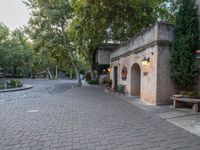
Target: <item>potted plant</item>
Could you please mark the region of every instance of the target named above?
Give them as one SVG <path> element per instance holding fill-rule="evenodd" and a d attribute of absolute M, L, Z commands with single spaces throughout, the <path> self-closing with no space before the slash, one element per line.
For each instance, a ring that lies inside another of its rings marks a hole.
<path fill-rule="evenodd" d="M 180 95 L 182 95 L 182 97 L 189 98 L 198 98 L 198 96 L 197 92 L 193 91 L 182 91 L 181 90 Z"/>
<path fill-rule="evenodd" d="M 107 90 L 111 89 L 112 85 L 112 79 L 106 78 L 105 77 L 104 82 L 105 87 Z"/>

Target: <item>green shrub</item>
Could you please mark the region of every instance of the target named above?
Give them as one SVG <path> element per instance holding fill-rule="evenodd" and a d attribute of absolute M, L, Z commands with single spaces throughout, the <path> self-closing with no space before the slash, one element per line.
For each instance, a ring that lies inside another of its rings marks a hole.
<path fill-rule="evenodd" d="M 14 87 L 22 87 L 23 85 L 23 84 L 20 80 L 14 79 L 13 79 L 8 82 L 8 86 L 16 88 Z"/>
<path fill-rule="evenodd" d="M 91 80 L 91 74 L 92 73 L 88 72 L 85 74 L 85 78 L 86 82 L 92 81 Z"/>
<path fill-rule="evenodd" d="M 199 74 L 197 61 L 196 58 L 196 52 L 200 47 L 200 35 L 199 20 L 197 11 L 198 11 L 194 0 L 181 0 L 180 3 L 180 7 L 178 12 L 176 16 L 176 22 L 174 28 L 174 39 L 171 52 L 171 77 L 172 79 L 181 90 L 188 90 L 195 85 L 195 81 Z"/>
<path fill-rule="evenodd" d="M 99 82 L 97 78 L 96 80 L 92 80 L 88 81 L 88 84 L 92 85 L 99 84 Z"/>
<path fill-rule="evenodd" d="M 110 88 L 112 85 L 112 79 L 108 78 L 104 78 L 103 82 L 104 84 L 109 86 Z"/>
<path fill-rule="evenodd" d="M 198 93 L 194 91 L 181 91 L 180 94 L 187 97 L 198 97 Z"/>
<path fill-rule="evenodd" d="M 0 90 L 5 89 L 5 83 L 0 83 Z"/>
<path fill-rule="evenodd" d="M 125 86 L 121 84 L 118 85 L 118 90 L 121 91 L 123 91 L 125 88 Z"/>

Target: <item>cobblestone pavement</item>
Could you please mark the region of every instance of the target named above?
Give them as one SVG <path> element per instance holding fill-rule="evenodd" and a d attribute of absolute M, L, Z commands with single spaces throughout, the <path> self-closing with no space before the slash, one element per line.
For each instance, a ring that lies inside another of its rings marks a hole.
<path fill-rule="evenodd" d="M 149 112 L 147 112 L 112 95 L 105 93 L 101 88 L 95 87 L 83 87 L 81 88 L 74 88 L 66 92 L 51 96 L 41 97 L 24 101 L 11 101 L 0 105 L 0 150 L 10 150 L 14 149 L 25 150 L 23 149 L 32 150 L 65 150 L 145 150 L 200 150 L 200 138 L 160 118 Z"/>
<path fill-rule="evenodd" d="M 72 87 L 70 86 L 75 86 L 76 83 L 72 81 L 66 80 L 47 80 L 37 79 L 33 80 L 29 79 L 27 80 L 23 80 L 24 85 L 25 84 L 31 85 L 34 87 L 31 89 L 23 91 L 11 92 L 4 93 L 0 93 L 0 103 L 4 102 L 13 101 L 13 100 L 15 101 L 24 100 L 28 98 L 34 98 L 51 95 L 55 95 L 54 94 L 63 92 L 70 88 Z"/>

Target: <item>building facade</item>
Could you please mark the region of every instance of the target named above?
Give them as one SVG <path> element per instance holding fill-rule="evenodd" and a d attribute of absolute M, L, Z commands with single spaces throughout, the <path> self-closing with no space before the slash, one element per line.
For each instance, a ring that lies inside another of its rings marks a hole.
<path fill-rule="evenodd" d="M 150 102 L 157 105 L 168 104 L 170 95 L 173 93 L 174 89 L 172 83 L 170 79 L 170 53 L 171 43 L 173 39 L 173 28 L 170 24 L 162 22 L 157 22 L 157 23 L 145 30 L 111 53 L 111 78 L 113 81 L 113 88 L 115 88 L 120 84 L 125 85 L 126 92 L 131 96 L 139 96 L 142 100 Z"/>
<path fill-rule="evenodd" d="M 160 105 L 167 104 L 171 103 L 170 96 L 175 93 L 176 93 L 176 89 L 172 82 L 170 78 L 170 50 L 172 45 L 173 37 L 173 28 L 170 24 L 163 22 L 157 22 L 157 23 L 143 31 L 121 46 L 113 51 L 110 56 L 111 70 L 110 78 L 113 80 L 113 88 L 115 89 L 120 84 L 125 86 L 126 93 L 131 96 L 138 96 L 141 100 L 149 102 L 156 105 Z M 198 13 L 200 17 L 200 0 L 195 0 L 198 7 Z M 196 89 L 200 91 L 200 76 L 197 82 L 198 82 Z M 197 60 L 200 62 L 200 59 Z"/>
<path fill-rule="evenodd" d="M 100 65 L 110 65 L 110 57 L 111 53 L 115 50 L 118 45 L 116 44 L 110 44 L 106 43 L 108 44 L 103 45 L 103 47 L 98 48 L 95 55 L 96 55 L 95 58 L 96 63 Z"/>

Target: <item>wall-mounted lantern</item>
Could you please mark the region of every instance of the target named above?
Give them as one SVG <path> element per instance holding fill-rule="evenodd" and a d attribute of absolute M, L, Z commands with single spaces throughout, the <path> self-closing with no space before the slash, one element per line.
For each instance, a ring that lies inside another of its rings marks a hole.
<path fill-rule="evenodd" d="M 150 60 L 149 56 L 148 58 L 144 57 L 142 60 L 142 66 L 147 66 L 149 64 Z"/>
<path fill-rule="evenodd" d="M 111 72 L 111 68 L 109 68 L 107 69 L 109 73 Z"/>

